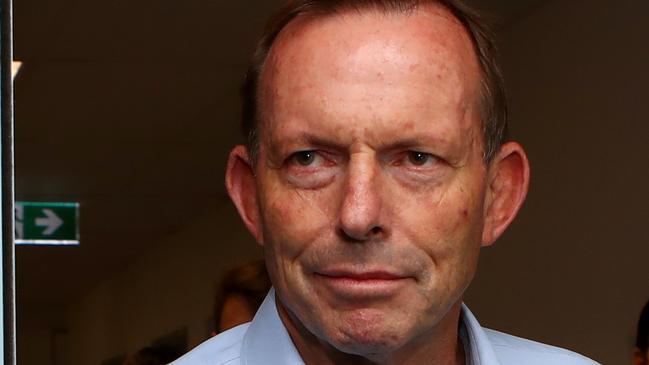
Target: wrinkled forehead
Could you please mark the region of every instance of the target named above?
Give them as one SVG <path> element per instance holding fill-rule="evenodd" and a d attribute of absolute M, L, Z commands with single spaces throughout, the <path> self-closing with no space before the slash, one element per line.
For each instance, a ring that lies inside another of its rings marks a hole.
<path fill-rule="evenodd" d="M 334 70 L 353 70 L 360 74 L 376 71 L 367 67 L 367 62 L 381 63 L 384 68 L 399 68 L 405 73 L 419 67 L 423 73 L 428 66 L 436 66 L 440 78 L 450 75 L 467 84 L 464 88 L 475 94 L 479 94 L 480 68 L 471 38 L 462 24 L 442 4 L 430 3 L 411 10 L 369 8 L 365 9 L 344 9 L 328 14 L 302 14 L 285 26 L 276 39 L 263 66 L 260 78 L 261 89 L 270 89 L 285 76 L 292 77 L 296 66 L 323 65 Z M 406 50 L 411 54 L 420 54 L 416 59 L 406 57 Z M 393 75 L 400 76 L 398 71 Z"/>
<path fill-rule="evenodd" d="M 403 100 L 402 108 L 437 109 L 437 114 L 457 115 L 478 105 L 480 70 L 470 37 L 460 22 L 445 8 L 439 5 L 430 5 L 408 12 L 369 10 L 361 12 L 351 10 L 324 16 L 300 16 L 287 25 L 280 34 L 272 47 L 261 74 L 259 94 L 260 131 L 279 121 L 272 117 L 279 113 L 284 117 L 296 110 L 304 110 L 301 105 L 308 105 L 311 98 L 320 98 L 327 107 L 319 112 L 337 112 L 336 116 L 346 116 L 340 110 L 353 103 L 374 98 L 373 102 L 364 103 L 380 114 L 381 106 L 375 99 L 387 96 Z M 374 85 L 374 88 L 354 88 L 359 85 Z M 353 91 L 362 89 L 362 96 Z M 393 92 L 385 92 L 386 86 Z"/>

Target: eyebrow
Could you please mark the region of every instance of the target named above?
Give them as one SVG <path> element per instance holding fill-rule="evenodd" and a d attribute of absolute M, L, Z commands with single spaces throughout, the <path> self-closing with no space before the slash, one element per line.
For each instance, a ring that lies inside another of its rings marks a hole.
<path fill-rule="evenodd" d="M 447 139 L 429 135 L 422 134 L 411 138 L 403 138 L 388 142 L 379 140 L 369 145 L 373 148 L 379 150 L 390 150 L 410 148 L 420 146 L 422 147 L 427 146 L 435 148 L 447 150 L 454 147 Z M 343 151 L 348 149 L 349 145 L 340 140 L 321 136 L 307 131 L 299 131 L 289 137 L 289 144 L 298 144 L 302 143 L 306 145 L 317 147 L 325 147 Z M 273 143 L 275 151 L 287 144 L 278 143 Z"/>
<path fill-rule="evenodd" d="M 451 145 L 446 139 L 429 136 L 425 136 L 421 137 L 418 137 L 401 139 L 388 144 L 383 145 L 389 149 L 402 149 L 415 147 L 420 146 L 428 146 L 448 148 Z"/>
<path fill-rule="evenodd" d="M 339 141 L 336 141 L 330 138 L 323 137 L 312 133 L 312 132 L 298 130 L 294 132 L 292 131 L 280 138 L 270 138 L 269 140 L 272 150 L 278 150 L 287 145 L 302 144 L 317 146 L 333 147 L 341 150 L 346 148 L 344 144 Z"/>
<path fill-rule="evenodd" d="M 315 146 L 332 147 L 339 150 L 343 150 L 347 149 L 346 145 L 342 141 L 318 136 L 308 132 L 304 132 L 306 133 L 301 133 L 300 139 L 303 139 L 307 144 Z"/>

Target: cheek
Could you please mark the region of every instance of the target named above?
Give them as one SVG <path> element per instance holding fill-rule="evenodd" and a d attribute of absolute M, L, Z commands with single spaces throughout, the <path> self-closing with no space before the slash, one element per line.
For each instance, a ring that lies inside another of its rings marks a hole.
<path fill-rule="evenodd" d="M 282 187 L 268 191 L 263 198 L 262 214 L 265 230 L 265 237 L 275 251 L 282 250 L 281 255 L 295 258 L 308 246 L 326 234 L 327 229 L 331 226 L 333 218 L 333 208 L 331 195 L 319 190 L 300 190 Z"/>
<path fill-rule="evenodd" d="M 413 194 L 401 202 L 402 208 L 398 210 L 400 216 L 397 221 L 404 222 L 409 222 L 403 229 L 405 234 L 410 236 L 411 240 L 418 243 L 421 249 L 427 252 L 438 265 L 443 261 L 459 261 L 466 260 L 468 255 L 474 256 L 480 245 L 480 240 L 482 229 L 482 218 L 481 189 L 470 190 L 457 187 L 450 187 L 446 189 L 440 187 L 437 191 L 421 195 Z"/>

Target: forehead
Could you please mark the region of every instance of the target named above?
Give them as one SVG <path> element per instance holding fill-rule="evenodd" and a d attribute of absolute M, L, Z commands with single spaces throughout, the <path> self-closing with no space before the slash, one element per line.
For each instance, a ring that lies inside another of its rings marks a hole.
<path fill-rule="evenodd" d="M 445 59 L 450 70 L 439 70 L 469 73 L 480 72 L 472 42 L 464 26 L 444 7 L 436 3 L 431 3 L 406 11 L 399 10 L 357 9 L 340 10 L 329 14 L 301 14 L 284 27 L 272 45 L 260 76 L 262 80 L 269 80 L 268 76 L 282 66 L 289 64 L 307 64 L 317 60 L 325 61 L 332 68 L 351 67 L 361 72 L 365 69 L 359 59 L 367 56 L 366 51 L 372 52 L 376 61 L 383 62 L 384 66 L 394 65 L 406 71 L 407 67 L 426 66 L 425 62 L 438 62 Z M 419 60 L 400 56 L 400 52 L 407 49 L 419 55 Z M 320 62 L 319 67 L 325 62 Z"/>
<path fill-rule="evenodd" d="M 326 109 L 319 112 L 343 110 L 355 101 L 357 106 L 364 99 L 379 100 L 383 97 L 403 98 L 402 108 L 422 108 L 433 99 L 439 108 L 467 109 L 476 103 L 479 88 L 480 70 L 470 37 L 460 22 L 443 6 L 434 4 L 423 6 L 410 12 L 369 10 L 356 11 L 350 10 L 328 15 L 301 15 L 288 24 L 279 35 L 270 51 L 261 74 L 259 95 L 262 120 L 266 123 L 266 116 L 273 115 L 279 107 L 286 116 L 287 100 L 291 101 L 290 108 L 309 103 L 308 99 L 295 102 L 298 97 L 318 98 Z M 380 113 L 381 103 L 368 103 Z M 366 86 L 375 84 L 376 88 Z"/>

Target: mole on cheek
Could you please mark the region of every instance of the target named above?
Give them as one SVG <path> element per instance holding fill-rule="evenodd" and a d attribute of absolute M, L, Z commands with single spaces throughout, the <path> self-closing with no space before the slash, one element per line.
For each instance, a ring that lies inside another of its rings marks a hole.
<path fill-rule="evenodd" d="M 467 222 L 469 221 L 469 212 L 467 208 L 462 208 L 457 212 L 459 213 L 459 217 L 455 220 L 453 221 L 452 225 L 452 229 L 457 229 L 463 227 L 465 227 Z"/>

